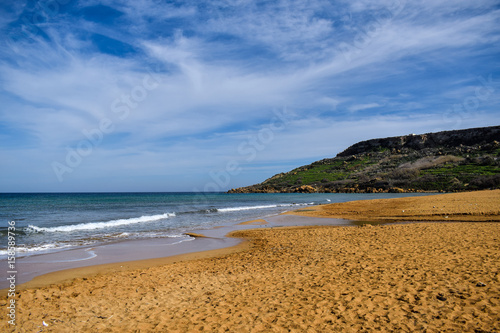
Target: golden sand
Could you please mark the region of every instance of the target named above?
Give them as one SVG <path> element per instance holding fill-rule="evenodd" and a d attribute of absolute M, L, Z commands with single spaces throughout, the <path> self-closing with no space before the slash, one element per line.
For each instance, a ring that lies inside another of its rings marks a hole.
<path fill-rule="evenodd" d="M 258 229 L 235 232 L 234 236 L 250 239 L 250 246 L 238 252 L 145 268 L 107 272 L 61 284 L 20 291 L 17 297 L 17 332 L 147 332 L 151 331 L 174 332 L 359 332 L 379 331 L 474 332 L 498 332 L 500 328 L 500 223 L 425 223 L 356 227 L 309 227 Z M 3 319 L 0 331 L 11 331 L 9 325 Z M 7 299 L 1 298 L 0 307 L 6 311 Z"/>
<path fill-rule="evenodd" d="M 317 217 L 340 218 L 356 220 L 409 221 L 489 221 L 500 222 L 500 190 L 483 191 L 435 195 L 420 197 L 410 197 L 391 199 L 381 199 L 328 204 L 290 212 L 289 214 Z"/>
<path fill-rule="evenodd" d="M 242 222 L 237 225 L 264 225 L 268 224 L 268 222 L 262 219 L 257 219 L 259 220 L 254 220 Z"/>

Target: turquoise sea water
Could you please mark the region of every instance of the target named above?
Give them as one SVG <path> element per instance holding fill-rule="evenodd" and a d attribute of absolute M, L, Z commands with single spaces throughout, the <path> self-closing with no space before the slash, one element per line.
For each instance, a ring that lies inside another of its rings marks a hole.
<path fill-rule="evenodd" d="M 216 226 L 233 224 L 243 221 L 271 215 L 312 205 L 378 198 L 385 198 L 405 196 L 400 194 L 237 194 L 215 193 L 88 193 L 12 194 L 0 193 L 0 232 L 2 239 L 0 246 L 0 259 L 5 258 L 7 254 L 7 230 L 9 221 L 15 221 L 17 256 L 25 256 L 131 239 L 166 238 L 180 242 L 191 240 L 183 232 Z"/>

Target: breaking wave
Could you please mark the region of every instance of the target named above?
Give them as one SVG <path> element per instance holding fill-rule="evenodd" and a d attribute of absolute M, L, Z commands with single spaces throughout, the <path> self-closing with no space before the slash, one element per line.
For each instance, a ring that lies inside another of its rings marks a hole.
<path fill-rule="evenodd" d="M 155 215 L 147 216 L 142 216 L 137 218 L 123 219 L 113 220 L 105 222 L 99 222 L 85 223 L 73 225 L 69 225 L 52 227 L 39 227 L 31 225 L 25 228 L 25 232 L 41 233 L 56 232 L 70 232 L 88 230 L 92 230 L 109 228 L 133 224 L 144 223 L 156 221 L 169 218 L 175 216 L 175 213 L 166 213 L 164 214 Z"/>

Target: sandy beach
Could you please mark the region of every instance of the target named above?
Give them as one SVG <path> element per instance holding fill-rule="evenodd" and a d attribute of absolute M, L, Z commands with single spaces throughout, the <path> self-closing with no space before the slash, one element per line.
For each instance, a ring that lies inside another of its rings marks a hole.
<path fill-rule="evenodd" d="M 0 300 L 3 316 L 0 331 L 37 332 L 147 332 L 153 331 L 176 332 L 360 332 L 381 331 L 472 332 L 498 332 L 500 328 L 500 223 L 478 221 L 499 221 L 500 191 L 477 192 L 327 205 L 298 213 L 303 215 L 355 217 L 362 220 L 431 220 L 448 221 L 466 218 L 466 222 L 437 223 L 433 222 L 353 227 L 294 227 L 237 231 L 231 236 L 245 238 L 250 241 L 240 248 L 203 255 L 192 254 L 189 258 L 177 257 L 159 265 L 153 261 L 141 267 L 109 267 L 96 274 L 81 274 L 75 279 L 50 286 L 50 278 L 45 282 L 46 286 L 19 291 L 16 300 L 16 327 L 7 324 L 7 297 Z M 338 205 L 352 205 L 352 209 L 343 214 Z M 434 207 L 444 208 L 438 214 L 434 214 Z"/>
<path fill-rule="evenodd" d="M 315 217 L 341 218 L 353 220 L 390 222 L 399 221 L 479 221 L 500 222 L 500 190 L 483 191 L 435 195 L 420 197 L 411 197 L 392 199 L 385 199 L 328 204 L 289 212 L 291 214 Z"/>

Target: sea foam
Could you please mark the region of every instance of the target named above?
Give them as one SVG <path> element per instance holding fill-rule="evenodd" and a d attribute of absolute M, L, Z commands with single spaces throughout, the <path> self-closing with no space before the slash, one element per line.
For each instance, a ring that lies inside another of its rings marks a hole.
<path fill-rule="evenodd" d="M 268 208 L 287 207 L 300 206 L 314 204 L 312 203 L 303 203 L 301 204 L 280 204 L 266 205 L 246 206 L 237 207 L 219 208 L 216 210 L 219 212 L 229 212 L 240 211 L 249 210 L 264 209 Z"/>
<path fill-rule="evenodd" d="M 32 232 L 36 233 L 45 232 L 70 232 L 86 230 L 92 230 L 109 228 L 133 224 L 144 223 L 156 221 L 169 218 L 175 216 L 175 213 L 166 213 L 157 215 L 143 216 L 137 218 L 123 219 L 113 220 L 105 222 L 81 223 L 83 224 L 70 225 L 51 227 L 39 227 L 30 225 L 24 230 L 27 232 Z"/>

